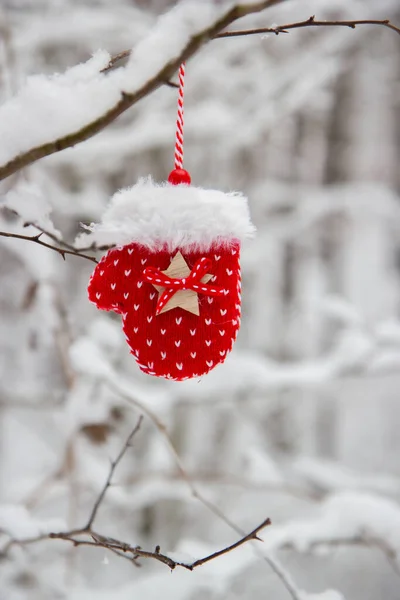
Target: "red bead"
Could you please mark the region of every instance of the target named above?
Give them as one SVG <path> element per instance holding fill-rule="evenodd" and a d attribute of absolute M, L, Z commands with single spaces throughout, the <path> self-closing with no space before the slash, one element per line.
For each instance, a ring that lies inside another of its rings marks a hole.
<path fill-rule="evenodd" d="M 185 184 L 189 185 L 191 183 L 191 179 L 190 175 L 186 170 L 182 169 L 176 169 L 172 170 L 168 177 L 168 182 L 174 185 Z"/>

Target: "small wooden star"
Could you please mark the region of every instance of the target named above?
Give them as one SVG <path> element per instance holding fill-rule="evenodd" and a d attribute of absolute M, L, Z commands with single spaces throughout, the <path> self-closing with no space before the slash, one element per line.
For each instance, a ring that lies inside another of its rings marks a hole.
<path fill-rule="evenodd" d="M 198 293 L 192 290 L 178 290 L 161 310 L 159 314 L 163 313 L 178 307 L 198 316 L 200 315 Z M 173 258 L 167 270 L 161 272 L 170 278 L 184 278 L 189 276 L 191 271 L 183 256 L 179 250 Z M 166 288 L 158 285 L 152 284 L 158 292 L 160 297 Z M 201 280 L 202 283 L 207 283 L 212 278 L 213 274 L 206 274 Z"/>

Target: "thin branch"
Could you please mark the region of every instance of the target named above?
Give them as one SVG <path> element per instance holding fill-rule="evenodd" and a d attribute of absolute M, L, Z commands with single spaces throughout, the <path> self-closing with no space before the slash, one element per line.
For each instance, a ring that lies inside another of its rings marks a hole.
<path fill-rule="evenodd" d="M 101 69 L 100 73 L 106 73 L 116 67 L 117 63 L 129 57 L 131 53 L 131 49 L 125 50 L 112 57 L 109 62 L 107 66 Z M 170 80 L 165 80 L 164 84 L 172 88 L 179 88 L 179 84 L 174 82 Z"/>
<path fill-rule="evenodd" d="M 121 461 L 124 455 L 130 446 L 133 438 L 139 430 L 143 421 L 143 417 L 139 416 L 138 421 L 125 442 L 115 460 L 111 462 L 111 467 L 104 485 L 95 501 L 86 525 L 80 528 L 76 528 L 66 532 L 43 534 L 38 535 L 31 538 L 17 539 L 12 538 L 6 545 L 1 554 L 5 555 L 13 545 L 25 545 L 48 539 L 68 539 L 76 535 L 87 534 L 93 535 L 92 526 L 98 512 L 100 506 L 111 483 L 116 468 Z M 57 471 L 57 477 L 61 474 L 63 467 Z"/>
<path fill-rule="evenodd" d="M 58 237 L 58 236 L 39 225 L 33 222 L 26 222 L 23 224 L 23 228 L 33 226 L 34 227 L 43 234 L 50 238 L 53 241 L 67 249 L 73 252 L 81 251 L 81 249 L 77 249 L 71 244 Z"/>
<path fill-rule="evenodd" d="M 244 30 L 240 30 L 228 31 L 216 34 L 212 39 L 221 39 L 239 37 L 269 33 L 277 35 L 283 33 L 287 33 L 291 30 L 309 27 L 345 27 L 353 29 L 360 25 L 370 25 L 381 26 L 393 30 L 400 35 L 400 27 L 394 25 L 389 19 L 377 20 L 369 19 L 353 20 L 319 21 L 315 19 L 314 15 L 305 20 L 271 27 L 256 28 Z M 112 57 L 108 65 L 100 72 L 106 72 L 116 65 L 117 62 L 130 56 L 132 50 L 125 50 Z M 175 87 L 179 87 L 175 83 L 168 81 L 167 84 Z"/>
<path fill-rule="evenodd" d="M 129 50 L 125 50 L 112 57 L 109 62 L 108 65 L 101 70 L 100 73 L 105 73 L 111 70 L 116 64 L 117 63 L 122 60 L 129 57 L 131 53 L 131 52 L 130 48 Z"/>
<path fill-rule="evenodd" d="M 86 246 L 75 248 L 76 252 L 81 252 L 92 251 L 94 252 L 101 251 L 101 252 L 109 250 L 116 247 L 116 245 L 114 244 L 98 246 L 93 242 L 92 243 Z"/>
<path fill-rule="evenodd" d="M 216 21 L 190 38 L 187 44 L 177 56 L 168 62 L 146 82 L 134 92 L 130 93 L 122 92 L 119 101 L 107 112 L 84 126 L 80 129 L 60 138 L 45 143 L 35 147 L 15 157 L 0 167 L 0 180 L 7 178 L 14 173 L 44 157 L 76 145 L 90 138 L 110 124 L 120 115 L 140 100 L 156 90 L 173 76 L 182 62 L 187 60 L 197 52 L 200 48 L 233 22 L 247 15 L 259 12 L 265 9 L 281 3 L 283 0 L 255 0 L 250 3 L 238 4 L 227 11 Z"/>
<path fill-rule="evenodd" d="M 7 232 L 0 231 L 0 236 L 3 237 L 18 239 L 29 241 L 36 243 L 42 246 L 57 252 L 65 261 L 65 256 L 68 255 L 84 258 L 92 262 L 97 263 L 97 259 L 81 252 L 77 250 L 70 250 L 61 248 L 47 243 L 41 240 L 42 233 L 33 236 L 29 236 Z"/>
<path fill-rule="evenodd" d="M 131 555 L 128 559 L 135 561 L 139 558 L 147 558 L 155 560 L 164 564 L 172 570 L 177 567 L 181 567 L 191 571 L 200 566 L 225 554 L 237 548 L 251 540 L 263 541 L 258 537 L 258 533 L 271 524 L 270 519 L 266 519 L 251 532 L 232 544 L 218 551 L 189 563 L 176 560 L 161 552 L 160 546 L 156 546 L 154 551 L 143 550 L 140 546 L 133 546 L 119 540 L 101 535 L 95 532 L 90 531 L 91 540 L 87 539 L 80 539 L 78 536 L 90 534 L 85 528 L 62 532 L 45 534 L 36 537 L 17 540 L 11 540 L 1 554 L 5 556 L 12 545 L 18 545 L 22 546 L 46 540 L 53 539 L 71 542 L 75 546 L 88 546 L 101 548 L 109 550 L 125 558 L 128 553 Z"/>
<path fill-rule="evenodd" d="M 106 251 L 115 247 L 115 245 L 106 245 L 98 246 L 93 242 L 85 247 L 77 247 L 65 241 L 54 234 L 55 233 L 50 232 L 37 224 L 33 222 L 27 222 L 22 226 L 27 227 L 31 226 L 34 227 L 41 232 L 57 243 L 75 253 L 75 254 L 90 251 L 96 252 L 97 251 Z"/>
<path fill-rule="evenodd" d="M 85 530 L 90 531 L 100 506 L 109 487 L 110 487 L 115 470 L 122 459 L 124 455 L 130 446 L 133 438 L 139 430 L 141 426 L 143 420 L 143 416 L 140 416 L 135 427 L 129 435 L 125 443 L 121 449 L 115 460 L 111 461 L 111 467 L 108 476 L 104 485 L 98 497 L 95 502 L 87 523 Z"/>
<path fill-rule="evenodd" d="M 178 453 L 167 430 L 166 426 L 151 409 L 141 402 L 123 386 L 120 383 L 117 379 L 113 380 L 108 379 L 107 383 L 110 387 L 130 404 L 134 406 L 147 415 L 166 442 L 174 459 L 177 468 L 181 477 L 186 483 L 193 497 L 197 499 L 209 510 L 216 516 L 224 522 L 239 535 L 244 535 L 243 531 L 239 528 L 213 503 L 201 494 L 191 479 L 186 470 L 181 458 Z"/>
<path fill-rule="evenodd" d="M 268 33 L 272 33 L 276 35 L 283 33 L 288 33 L 290 30 L 309 27 L 347 27 L 353 29 L 360 25 L 375 25 L 388 28 L 394 31 L 400 35 L 400 28 L 391 23 L 389 19 L 379 20 L 374 20 L 364 19 L 366 20 L 320 21 L 316 20 L 314 15 L 306 19 L 307 20 L 272 27 L 260 28 L 245 30 L 230 31 L 221 33 L 215 36 L 215 39 L 219 39 Z"/>
<path fill-rule="evenodd" d="M 203 496 L 198 490 L 184 468 L 182 461 L 174 446 L 165 426 L 154 413 L 139 401 L 122 386 L 117 378 L 115 381 L 111 380 L 106 381 L 115 391 L 129 402 L 147 414 L 166 441 L 174 457 L 178 469 L 181 476 L 188 486 L 193 496 L 197 499 L 216 516 L 244 539 L 247 537 L 243 530 L 232 521 L 214 504 Z M 301 600 L 300 594 L 297 589 L 291 577 L 277 560 L 271 556 L 261 552 L 255 547 L 256 554 L 265 561 L 279 578 L 291 596 L 293 600 Z M 179 566 L 183 566 L 192 570 L 188 565 L 179 564 Z"/>
<path fill-rule="evenodd" d="M 290 594 L 293 600 L 303 600 L 304 596 L 297 587 L 288 571 L 284 568 L 278 560 L 270 555 L 262 554 L 261 556 L 279 578 Z"/>
<path fill-rule="evenodd" d="M 112 462 L 107 478 L 94 504 L 86 525 L 82 527 L 63 532 L 54 532 L 39 535 L 35 537 L 22 539 L 11 539 L 2 550 L 1 555 L 5 556 L 13 545 L 23 546 L 46 540 L 55 539 L 69 542 L 76 546 L 84 546 L 99 547 L 110 551 L 121 557 L 126 558 L 135 564 L 138 558 L 150 558 L 167 565 L 171 570 L 179 566 L 190 571 L 235 549 L 249 541 L 254 540 L 262 541 L 258 536 L 259 532 L 271 524 L 270 518 L 266 519 L 258 526 L 248 534 L 244 535 L 236 542 L 218 551 L 189 563 L 177 561 L 165 554 L 161 553 L 160 546 L 156 546 L 154 551 L 143 550 L 140 546 L 134 546 L 111 537 L 104 536 L 96 532 L 92 528 L 99 509 L 110 486 L 116 469 L 131 444 L 133 438 L 140 429 L 143 417 L 140 416 L 135 427 L 129 435 L 117 456 Z M 82 540 L 81 536 L 85 536 Z"/>
<path fill-rule="evenodd" d="M 192 563 L 191 567 L 192 569 L 203 564 L 212 560 L 237 548 L 250 540 L 254 540 L 263 541 L 258 537 L 258 533 L 266 527 L 271 525 L 271 521 L 268 517 L 257 527 L 253 531 L 246 535 L 236 542 L 225 548 L 209 555 Z"/>

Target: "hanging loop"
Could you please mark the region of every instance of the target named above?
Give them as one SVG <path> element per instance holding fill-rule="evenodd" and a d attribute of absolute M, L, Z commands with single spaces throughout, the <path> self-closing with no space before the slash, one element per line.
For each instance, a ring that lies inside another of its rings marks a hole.
<path fill-rule="evenodd" d="M 168 177 L 168 181 L 174 185 L 185 184 L 190 184 L 191 178 L 188 172 L 183 169 L 184 124 L 184 87 L 185 67 L 185 63 L 181 63 L 179 71 L 179 80 L 178 103 L 175 142 L 175 151 L 174 155 L 175 161 L 175 167 Z"/>

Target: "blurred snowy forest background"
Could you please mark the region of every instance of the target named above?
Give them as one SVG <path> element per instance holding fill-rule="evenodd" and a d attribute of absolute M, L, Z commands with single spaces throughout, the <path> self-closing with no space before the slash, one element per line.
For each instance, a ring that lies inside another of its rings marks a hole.
<path fill-rule="evenodd" d="M 97 530 L 144 548 L 202 556 L 236 540 L 239 536 L 192 494 L 191 485 L 245 532 L 269 516 L 273 524 L 261 534 L 265 544 L 249 544 L 191 573 L 144 560 L 140 569 L 106 551 L 49 540 L 25 546 L 14 545 L 0 563 L 0 600 L 130 600 L 135 598 L 172 600 L 290 598 L 290 593 L 259 554 L 273 555 L 292 576 L 297 588 L 313 595 L 331 589 L 320 600 L 400 600 L 400 571 L 400 36 L 384 27 L 367 27 L 301 30 L 289 34 L 253 36 L 212 41 L 187 63 L 185 110 L 185 163 L 195 185 L 246 193 L 259 235 L 243 249 L 243 323 L 236 347 L 226 363 L 199 382 L 169 383 L 141 374 L 130 354 L 117 316 L 99 312 L 87 301 L 87 284 L 94 264 L 69 255 L 64 263 L 58 254 L 27 241 L 0 238 L 0 550 L 11 536 L 24 538 L 81 524 L 87 517 L 115 456 L 142 411 L 135 402 L 154 412 L 165 427 L 192 483 L 182 478 L 176 458 L 162 434 L 147 417 L 100 508 Z M 72 243 L 82 223 L 99 220 L 112 193 L 148 174 L 161 181 L 166 179 L 173 163 L 176 90 L 164 85 L 90 140 L 40 161 L 1 183 L 0 230 L 34 235 L 38 230 L 21 226 L 36 219 Z M 114 54 L 131 47 L 152 28 L 158 15 L 173 3 L 161 0 L 0 0 L 0 96 L 3 103 L 19 90 L 28 75 L 60 72 L 87 59 L 100 47 Z M 230 29 L 267 26 L 305 19 L 314 14 L 320 19 L 388 18 L 400 25 L 399 0 L 297 0 L 236 22 Z"/>

